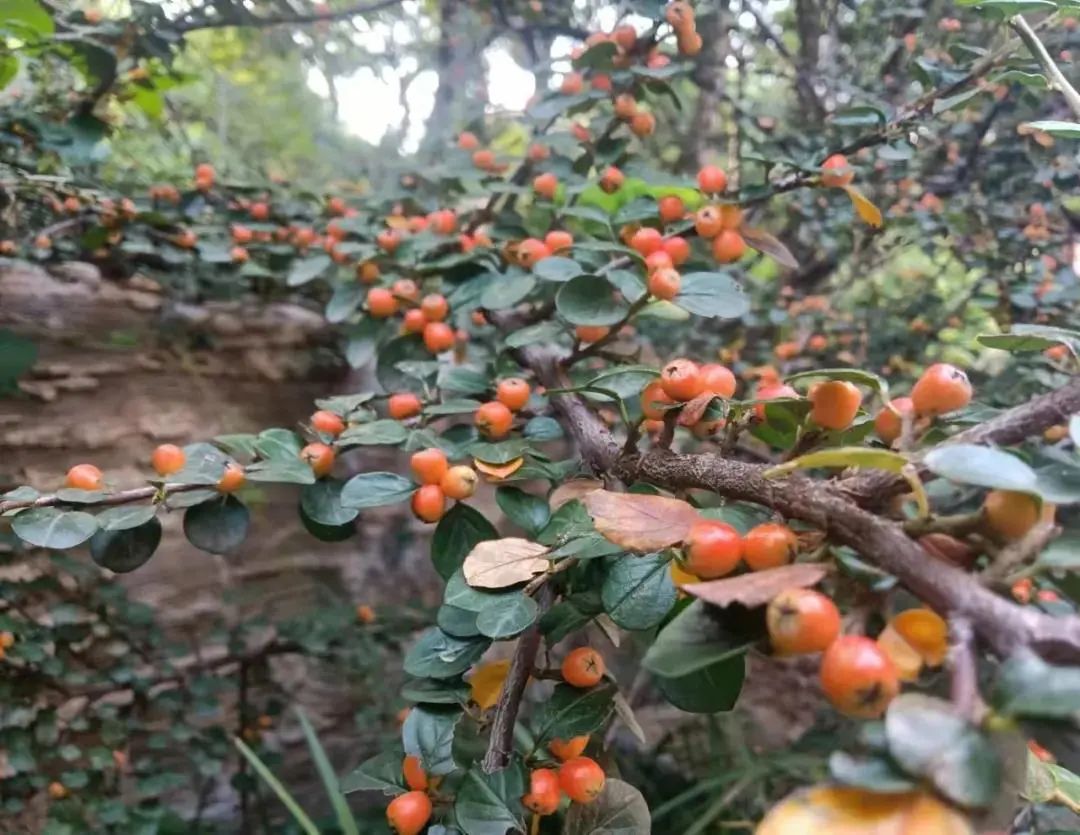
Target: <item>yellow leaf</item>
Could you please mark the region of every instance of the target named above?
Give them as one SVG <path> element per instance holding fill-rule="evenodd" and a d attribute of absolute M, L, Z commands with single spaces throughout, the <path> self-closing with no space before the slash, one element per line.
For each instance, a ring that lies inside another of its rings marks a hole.
<path fill-rule="evenodd" d="M 628 550 L 647 552 L 657 551 L 684 540 L 692 526 L 699 518 L 697 511 L 687 502 L 677 499 L 653 495 L 631 494 L 598 490 L 587 494 L 583 500 L 598 532 L 610 541 Z"/>
<path fill-rule="evenodd" d="M 684 569 L 677 561 L 673 560 L 670 564 L 670 571 L 672 580 L 675 586 L 681 589 L 687 584 L 696 583 L 700 583 L 700 578 Z"/>
<path fill-rule="evenodd" d="M 471 700 L 483 710 L 487 710 L 496 704 L 500 695 L 510 667 L 510 660 L 502 660 L 483 664 L 476 668 L 469 681 Z"/>
<path fill-rule="evenodd" d="M 848 185 L 843 188 L 848 194 L 853 204 L 855 211 L 864 222 L 875 228 L 880 228 L 883 223 L 883 217 L 879 208 L 867 198 L 854 186 Z"/>
<path fill-rule="evenodd" d="M 487 476 L 489 481 L 494 482 L 500 481 L 510 476 L 523 466 L 525 458 L 521 457 L 503 465 L 496 465 L 483 462 L 478 459 L 474 459 L 474 467 L 480 472 Z"/>
<path fill-rule="evenodd" d="M 755 835 L 805 835 L 816 832 L 831 835 L 974 835 L 974 830 L 966 817 L 928 793 L 878 794 L 855 788 L 818 786 L 798 791 L 773 808 L 755 831 Z"/>
<path fill-rule="evenodd" d="M 513 537 L 482 542 L 476 545 L 464 560 L 463 571 L 466 581 L 471 587 L 499 589 L 527 581 L 548 569 L 549 561 L 541 556 L 549 552 L 546 546 L 523 539 Z"/>

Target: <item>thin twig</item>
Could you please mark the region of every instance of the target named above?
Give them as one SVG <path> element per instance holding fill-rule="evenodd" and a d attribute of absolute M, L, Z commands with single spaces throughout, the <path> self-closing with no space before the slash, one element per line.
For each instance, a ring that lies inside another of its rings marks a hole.
<path fill-rule="evenodd" d="M 1076 117 L 1080 119 L 1080 93 L 1067 79 L 1033 29 L 1022 15 L 1018 14 L 1011 19 L 1010 24 L 1013 29 L 1043 67 L 1050 78 L 1052 87 L 1060 91 Z"/>

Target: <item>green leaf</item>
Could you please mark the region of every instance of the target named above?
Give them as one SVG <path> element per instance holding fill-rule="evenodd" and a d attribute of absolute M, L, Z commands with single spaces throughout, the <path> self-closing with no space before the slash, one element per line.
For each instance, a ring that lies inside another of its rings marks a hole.
<path fill-rule="evenodd" d="M 299 706 L 296 709 L 302 730 L 324 787 L 331 802 L 340 829 L 343 835 L 359 835 L 357 824 L 345 799 L 336 774 L 321 744 L 304 711 Z"/>
<path fill-rule="evenodd" d="M 508 335 L 504 342 L 507 348 L 513 349 L 540 342 L 547 343 L 555 343 L 564 332 L 564 328 L 555 321 L 547 321 L 528 326 Z"/>
<path fill-rule="evenodd" d="M 503 486 L 496 489 L 496 502 L 505 515 L 513 522 L 525 531 L 529 537 L 535 537 L 548 522 L 550 517 L 550 510 L 546 500 L 528 493 L 516 487 L 508 486 Z"/>
<path fill-rule="evenodd" d="M 272 428 L 260 432 L 254 443 L 256 451 L 264 458 L 271 459 L 279 459 L 291 462 L 297 460 L 302 447 L 302 443 L 298 435 L 290 430 L 279 428 Z"/>
<path fill-rule="evenodd" d="M 360 368 L 366 365 L 375 357 L 378 343 L 378 337 L 385 328 L 383 321 L 370 318 L 365 318 L 358 323 L 342 329 L 347 340 L 345 347 L 345 357 L 351 368 Z"/>
<path fill-rule="evenodd" d="M 1048 570 L 1080 571 L 1080 532 L 1067 530 L 1061 536 L 1050 543 L 1038 556 L 1036 566 L 1041 569 Z"/>
<path fill-rule="evenodd" d="M 1053 135 L 1074 139 L 1080 139 L 1080 123 L 1051 120 L 1046 120 L 1027 123 L 1027 127 Z M 1034 6 L 1054 8 L 1056 4 L 1047 0 L 998 0 L 985 0 L 981 5 L 1013 4 L 1024 6 L 1026 11 L 1028 5 Z"/>
<path fill-rule="evenodd" d="M 388 796 L 400 795 L 407 791 L 402 771 L 403 753 L 399 748 L 382 752 L 364 762 L 341 780 L 341 791 L 346 794 L 358 791 L 379 791 Z"/>
<path fill-rule="evenodd" d="M 440 520 L 433 535 L 431 547 L 431 560 L 440 577 L 447 580 L 460 569 L 466 556 L 478 543 L 498 538 L 498 533 L 488 520 L 478 511 L 466 504 L 458 502 Z"/>
<path fill-rule="evenodd" d="M 291 795 L 256 754 L 238 738 L 233 738 L 234 744 L 255 771 L 278 797 L 292 815 L 302 830 L 309 835 L 320 835 L 319 830 Z"/>
<path fill-rule="evenodd" d="M 669 703 L 683 711 L 698 714 L 710 714 L 733 709 L 739 697 L 745 677 L 745 655 L 740 654 L 722 660 L 680 677 L 669 677 L 655 676 L 654 681 L 658 690 Z"/>
<path fill-rule="evenodd" d="M 571 804 L 564 823 L 563 835 L 648 835 L 652 832 L 651 817 L 648 806 L 640 791 L 629 784 L 614 778 L 606 778 L 602 792 L 595 800 L 587 804 Z"/>
<path fill-rule="evenodd" d="M 327 255 L 319 254 L 294 261 L 286 282 L 288 287 L 297 287 L 308 283 L 324 274 L 332 265 L 332 259 Z"/>
<path fill-rule="evenodd" d="M 627 630 L 647 630 L 659 625 L 666 617 L 676 602 L 677 592 L 670 574 L 669 561 L 658 554 L 639 556 L 626 555 L 605 560 L 606 571 L 601 589 L 601 597 L 605 610 L 617 625 Z"/>
<path fill-rule="evenodd" d="M 402 738 L 405 754 L 419 757 L 426 773 L 436 776 L 450 774 L 456 767 L 452 753 L 453 742 L 456 727 L 462 716 L 460 708 L 433 707 L 417 706 L 411 710 L 402 728 Z"/>
<path fill-rule="evenodd" d="M 572 62 L 574 70 L 593 69 L 605 70 L 613 68 L 613 61 L 619 47 L 612 41 L 602 41 L 589 47 Z"/>
<path fill-rule="evenodd" d="M 536 288 L 536 278 L 532 273 L 524 272 L 510 272 L 501 276 L 485 288 L 480 299 L 481 306 L 491 310 L 500 310 L 513 307 L 527 297 Z"/>
<path fill-rule="evenodd" d="M 491 388 L 491 378 L 484 370 L 463 366 L 441 368 L 438 377 L 438 386 L 446 392 L 453 392 L 468 395 L 483 394 Z"/>
<path fill-rule="evenodd" d="M 467 772 L 457 792 L 454 807 L 454 813 L 458 825 L 466 835 L 505 835 L 509 832 L 524 832 L 523 813 L 520 799 L 527 791 L 527 781 L 524 769 L 519 760 L 515 759 L 508 768 L 488 775 L 476 766 Z"/>
<path fill-rule="evenodd" d="M 1080 720 L 1080 667 L 1069 667 L 1050 665 L 1029 650 L 1022 650 L 1011 655 L 1001 667 L 991 700 L 1000 712 L 1011 716 L 1038 717 Z"/>
<path fill-rule="evenodd" d="M 338 437 L 337 444 L 344 448 L 361 445 L 397 445 L 403 443 L 407 438 L 409 433 L 405 426 L 397 420 L 381 419 L 349 427 Z"/>
<path fill-rule="evenodd" d="M 682 276 L 680 291 L 673 300 L 674 304 L 690 313 L 709 318 L 736 319 L 745 315 L 750 309 L 748 298 L 742 288 L 729 276 L 723 273 L 711 272 L 696 272 Z"/>
<path fill-rule="evenodd" d="M 159 545 L 163 529 L 157 518 L 152 517 L 138 527 L 109 530 L 99 530 L 90 538 L 89 547 L 91 556 L 95 563 L 116 573 L 126 573 L 137 569 L 148 561 Z"/>
<path fill-rule="evenodd" d="M 565 684 L 557 685 L 549 699 L 542 704 L 534 722 L 536 744 L 543 744 L 552 739 L 569 739 L 573 737 L 593 733 L 603 726 L 614 709 L 613 701 L 617 688 L 607 680 L 589 689 L 581 689 Z"/>
<path fill-rule="evenodd" d="M 462 398 L 464 399 L 450 399 L 425 407 L 424 412 L 426 415 L 433 416 L 454 415 L 461 414 L 470 414 L 474 412 L 482 405 L 480 401 L 472 399 Z"/>
<path fill-rule="evenodd" d="M 585 626 L 594 617 L 602 611 L 599 600 L 593 601 L 594 594 L 590 593 L 588 597 L 581 595 L 573 595 L 555 605 L 544 614 L 540 621 L 540 631 L 547 637 L 549 644 L 554 644 Z"/>
<path fill-rule="evenodd" d="M 584 275 L 570 280 L 561 286 L 556 296 L 556 309 L 569 322 L 576 325 L 612 325 L 623 319 L 629 308 L 624 299 L 617 298 L 611 285 L 600 276 Z"/>
<path fill-rule="evenodd" d="M 376 365 L 376 376 L 380 384 L 387 393 L 412 392 L 422 394 L 424 389 L 423 382 L 416 377 L 405 373 L 398 368 L 398 363 L 413 361 L 420 362 L 427 362 L 431 360 L 431 355 L 424 346 L 422 338 L 417 335 L 406 335 L 390 340 L 379 350 Z"/>
<path fill-rule="evenodd" d="M 632 366 L 618 366 L 604 370 L 588 381 L 585 385 L 592 388 L 602 388 L 613 392 L 623 399 L 629 399 L 639 395 L 646 385 L 658 379 L 660 373 L 658 369 L 647 366 Z"/>
<path fill-rule="evenodd" d="M 409 650 L 404 660 L 404 669 L 407 674 L 420 678 L 450 678 L 465 673 L 483 654 L 491 642 L 486 639 L 465 640 L 453 637 L 444 633 L 436 627 L 432 627 L 423 633 L 420 638 Z"/>
<path fill-rule="evenodd" d="M 586 272 L 578 262 L 570 258 L 561 256 L 550 256 L 539 261 L 533 268 L 533 274 L 539 279 L 554 282 L 565 282 L 582 275 Z"/>
<path fill-rule="evenodd" d="M 834 751 L 829 759 L 829 768 L 832 779 L 841 784 L 881 794 L 903 793 L 915 790 L 916 784 L 909 778 L 888 758 L 878 755 L 869 755 L 856 757 L 842 751 Z"/>
<path fill-rule="evenodd" d="M 152 504 L 144 505 L 122 505 L 105 509 L 96 516 L 98 525 L 102 531 L 119 531 L 138 527 L 155 518 L 158 508 Z"/>
<path fill-rule="evenodd" d="M 183 524 L 184 533 L 191 544 L 200 549 L 215 554 L 226 554 L 236 549 L 246 538 L 250 522 L 250 512 L 235 496 L 228 495 L 220 499 L 212 500 L 189 508 L 185 513 Z"/>
<path fill-rule="evenodd" d="M 522 431 L 523 437 L 529 440 L 540 442 L 559 440 L 565 436 L 561 425 L 556 419 L 542 415 L 531 418 L 526 424 Z"/>
<path fill-rule="evenodd" d="M 84 512 L 60 510 L 52 507 L 33 507 L 16 514 L 11 523 L 12 530 L 20 539 L 33 546 L 63 550 L 72 548 L 88 540 L 98 529 L 98 524 L 94 516 Z"/>
<path fill-rule="evenodd" d="M 1000 450 L 978 445 L 957 443 L 944 445 L 933 450 L 925 456 L 924 465 L 936 475 L 961 483 L 990 488 L 1026 492 L 1034 492 L 1037 479 L 1036 473 L 1025 463 L 1015 456 Z"/>
<path fill-rule="evenodd" d="M 326 320 L 331 323 L 339 323 L 347 320 L 361 305 L 366 296 L 366 288 L 356 283 L 338 284 L 326 306 L 325 313 Z"/>
<path fill-rule="evenodd" d="M 982 334 L 977 337 L 978 341 L 985 346 L 1017 353 L 1042 351 L 1060 344 L 1066 345 L 1076 354 L 1080 348 L 1080 332 L 1072 330 L 1041 325 L 1023 324 L 1015 324 L 1007 334 Z"/>
<path fill-rule="evenodd" d="M 346 525 L 354 520 L 358 514 L 358 509 L 341 505 L 341 496 L 344 486 L 342 481 L 332 478 L 324 478 L 302 488 L 300 498 L 300 505 L 303 512 L 312 522 L 328 527 L 336 527 Z"/>
<path fill-rule="evenodd" d="M 504 640 L 519 634 L 535 622 L 539 614 L 536 602 L 530 597 L 521 593 L 502 595 L 495 604 L 487 607 L 476 616 L 476 626 L 480 633 L 495 640 Z"/>
<path fill-rule="evenodd" d="M 17 24 L 17 28 L 11 27 L 17 35 L 33 33 L 40 35 L 51 35 L 54 31 L 54 24 L 51 16 L 43 5 L 36 0 L 5 0 L 3 6 L 0 10 L 0 28 L 4 28 L 6 24 Z"/>
<path fill-rule="evenodd" d="M 482 462 L 495 465 L 504 465 L 521 457 L 529 448 L 527 442 L 517 439 L 513 439 L 505 441 L 493 443 L 480 441 L 469 446 L 468 453 Z"/>
<path fill-rule="evenodd" d="M 410 701 L 421 704 L 454 704 L 463 705 L 467 703 L 470 697 L 470 687 L 457 680 L 426 678 L 409 680 L 403 686 L 401 692 L 402 697 Z"/>
<path fill-rule="evenodd" d="M 255 482 L 285 483 L 307 485 L 313 484 L 316 480 L 311 468 L 306 462 L 297 457 L 289 459 L 273 459 L 265 461 L 260 461 L 250 465 L 246 469 L 246 475 L 248 480 Z"/>
<path fill-rule="evenodd" d="M 868 371 L 852 368 L 829 369 L 813 370 L 797 373 L 786 378 L 785 383 L 792 384 L 817 379 L 824 379 L 844 381 L 869 388 L 880 396 L 883 401 L 888 399 L 888 383 L 880 376 Z"/>
<path fill-rule="evenodd" d="M 843 109 L 834 114 L 831 120 L 833 125 L 841 127 L 875 127 L 884 125 L 887 121 L 886 114 L 879 108 L 867 105 L 861 105 Z"/>
<path fill-rule="evenodd" d="M 301 505 L 297 510 L 305 530 L 318 540 L 324 542 L 342 542 L 357 534 L 355 523 L 347 523 L 340 525 L 325 525 L 310 518 L 305 512 Z"/>
<path fill-rule="evenodd" d="M 680 678 L 729 658 L 743 655 L 754 642 L 753 638 L 739 633 L 730 628 L 724 613 L 711 610 L 700 600 L 694 600 L 662 629 L 642 661 L 643 666 L 651 672 L 665 678 Z"/>
<path fill-rule="evenodd" d="M 481 632 L 477 626 L 478 613 L 471 610 L 448 604 L 444 604 L 439 609 L 436 615 L 436 625 L 443 631 L 452 636 L 460 638 L 472 638 L 480 636 Z"/>
<path fill-rule="evenodd" d="M 918 693 L 905 693 L 895 698 L 889 705 L 885 718 L 885 728 L 889 754 L 907 773 L 927 779 L 944 796 L 955 803 L 970 808 L 988 807 L 994 800 L 1000 787 L 1002 775 L 1001 763 L 991 743 L 946 701 Z"/>
<path fill-rule="evenodd" d="M 394 504 L 410 499 L 417 486 L 414 482 L 397 474 L 386 472 L 362 473 L 350 479 L 344 486 L 340 495 L 340 501 L 343 507 L 357 510 Z"/>

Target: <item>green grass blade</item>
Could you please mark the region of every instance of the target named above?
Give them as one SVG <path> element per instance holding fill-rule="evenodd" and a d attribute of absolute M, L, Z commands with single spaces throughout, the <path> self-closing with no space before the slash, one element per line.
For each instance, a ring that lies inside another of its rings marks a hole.
<path fill-rule="evenodd" d="M 297 713 L 314 761 L 334 809 L 340 827 L 344 835 L 359 835 L 358 827 L 340 787 L 338 778 L 315 732 L 302 709 L 297 708 Z"/>
<path fill-rule="evenodd" d="M 309 835 L 320 835 L 319 831 L 315 825 L 285 788 L 255 753 L 239 738 L 234 738 L 234 743 L 240 752 L 258 774 L 274 792 L 289 811 L 303 830 Z"/>

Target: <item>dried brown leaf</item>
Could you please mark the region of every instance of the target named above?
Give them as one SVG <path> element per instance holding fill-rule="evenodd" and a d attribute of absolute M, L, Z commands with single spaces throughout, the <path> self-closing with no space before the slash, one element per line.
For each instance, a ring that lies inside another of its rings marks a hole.
<path fill-rule="evenodd" d="M 692 526 L 699 518 L 696 510 L 685 501 L 661 496 L 619 493 L 600 490 L 587 494 L 583 500 L 598 532 L 610 541 L 628 550 L 647 552 L 658 551 L 684 540 Z"/>
<path fill-rule="evenodd" d="M 513 537 L 482 542 L 476 545 L 465 559 L 463 566 L 464 577 L 469 585 L 476 588 L 499 589 L 527 581 L 547 570 L 550 562 L 542 557 L 549 550 L 546 546 L 523 539 Z"/>
<path fill-rule="evenodd" d="M 827 566 L 819 563 L 798 563 L 791 565 L 741 575 L 736 577 L 683 585 L 683 590 L 715 606 L 725 607 L 735 602 L 751 608 L 768 604 L 778 593 L 791 588 L 802 588 L 816 585 L 828 572 Z"/>
<path fill-rule="evenodd" d="M 565 483 L 554 490 L 549 498 L 549 504 L 553 512 L 563 505 L 571 501 L 582 498 L 587 494 L 603 488 L 603 482 L 593 479 L 578 479 Z"/>
<path fill-rule="evenodd" d="M 741 233 L 747 245 L 772 258 L 780 265 L 790 269 L 798 269 L 799 265 L 798 261 L 786 246 L 778 239 L 770 233 L 762 229 L 745 227 L 741 229 Z"/>

